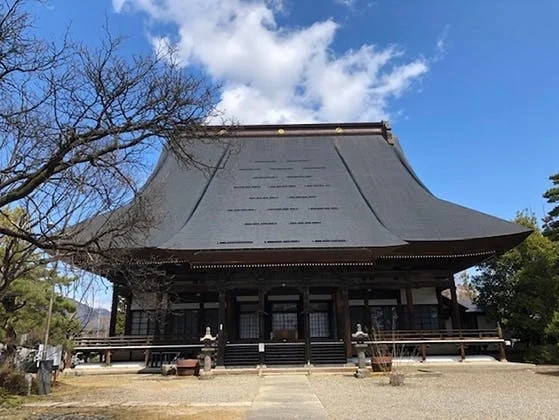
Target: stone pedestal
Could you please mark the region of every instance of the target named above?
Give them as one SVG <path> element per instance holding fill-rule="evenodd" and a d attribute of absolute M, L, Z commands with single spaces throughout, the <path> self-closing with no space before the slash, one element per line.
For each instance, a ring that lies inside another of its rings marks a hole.
<path fill-rule="evenodd" d="M 199 375 L 199 379 L 205 380 L 214 378 L 214 373 L 213 375 L 211 364 L 212 366 L 211 356 L 214 352 L 216 348 L 207 347 L 203 347 L 201 351 L 203 355 L 203 367 Z"/>
<path fill-rule="evenodd" d="M 356 371 L 354 376 L 358 378 L 362 378 L 370 376 L 370 372 L 368 368 L 367 370 L 366 364 L 365 351 L 368 347 L 368 345 L 363 343 L 358 343 L 353 345 L 356 350 L 358 355 L 358 363 Z"/>

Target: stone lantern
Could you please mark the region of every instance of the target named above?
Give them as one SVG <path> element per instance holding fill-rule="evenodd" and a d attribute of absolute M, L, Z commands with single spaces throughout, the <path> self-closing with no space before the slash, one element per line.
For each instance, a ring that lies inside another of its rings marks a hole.
<path fill-rule="evenodd" d="M 361 324 L 356 324 L 357 331 L 352 334 L 353 347 L 354 347 L 358 355 L 358 365 L 354 376 L 358 378 L 369 376 L 369 372 L 366 368 L 365 351 L 369 346 L 365 342 L 369 337 L 367 333 L 363 332 Z"/>
<path fill-rule="evenodd" d="M 203 368 L 200 373 L 199 378 L 202 379 L 209 379 L 213 378 L 212 365 L 211 356 L 216 350 L 216 337 L 211 335 L 211 328 L 208 326 L 206 329 L 205 335 L 199 340 L 203 342 L 204 346 L 201 350 L 203 357 Z"/>

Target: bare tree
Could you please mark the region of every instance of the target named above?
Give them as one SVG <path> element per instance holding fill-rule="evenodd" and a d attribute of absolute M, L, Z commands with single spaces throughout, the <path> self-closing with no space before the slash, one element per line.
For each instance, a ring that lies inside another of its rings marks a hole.
<path fill-rule="evenodd" d="M 203 125 L 214 113 L 215 91 L 208 82 L 197 74 L 189 74 L 174 61 L 171 52 L 163 51 L 154 54 L 123 56 L 122 50 L 123 39 L 115 38 L 106 30 L 98 48 L 92 50 L 66 39 L 59 45 L 36 38 L 32 29 L 32 18 L 26 10 L 25 0 L 0 0 L 0 180 L 0 213 L 6 217 L 0 226 L 0 236 L 31 247 L 46 250 L 49 256 L 69 260 L 80 257 L 83 268 L 85 254 L 96 266 L 95 271 L 100 272 L 101 267 L 122 266 L 122 261 L 104 251 L 155 224 L 154 215 L 146 198 L 137 194 L 145 169 L 146 155 L 167 147 L 184 165 L 201 166 L 192 152 L 188 139 L 195 135 L 213 140 Z M 26 218 L 25 223 L 19 223 L 7 214 L 16 207 L 21 208 Z M 84 235 L 82 221 L 96 220 L 96 228 Z M 0 292 L 8 286 L 11 278 L 0 271 Z M 113 217 L 105 216 L 126 205 L 128 209 Z M 140 278 L 137 270 L 127 278 Z"/>

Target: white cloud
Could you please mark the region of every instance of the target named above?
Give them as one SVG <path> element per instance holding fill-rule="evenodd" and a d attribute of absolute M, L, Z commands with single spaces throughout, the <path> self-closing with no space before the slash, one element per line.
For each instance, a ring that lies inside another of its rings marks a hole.
<path fill-rule="evenodd" d="M 275 15 L 286 10 L 282 0 L 113 0 L 115 11 L 123 10 L 125 4 L 148 15 L 152 21 L 164 23 L 177 28 L 174 33 L 151 35 L 153 47 L 173 46 L 180 61 L 186 65 L 194 64 L 200 66 L 222 84 L 222 96 L 219 108 L 225 116 L 246 123 L 302 122 L 329 121 L 333 122 L 377 120 L 389 117 L 388 104 L 390 99 L 401 95 L 419 78 L 428 71 L 428 61 L 420 58 L 403 62 L 403 52 L 396 47 L 378 48 L 373 45 L 364 45 L 337 55 L 332 51 L 332 42 L 340 26 L 332 19 L 324 20 L 305 27 L 293 28 L 278 26 Z"/>
<path fill-rule="evenodd" d="M 443 28 L 437 39 L 436 44 L 436 50 L 435 55 L 433 59 L 435 62 L 443 59 L 446 54 L 448 41 L 448 36 L 450 25 L 446 24 Z"/>
<path fill-rule="evenodd" d="M 126 2 L 128 0 L 112 0 L 112 4 L 115 11 L 119 12 L 123 9 L 122 8 Z"/>
<path fill-rule="evenodd" d="M 334 0 L 334 2 L 348 7 L 352 7 L 354 5 L 355 1 L 356 0 Z"/>

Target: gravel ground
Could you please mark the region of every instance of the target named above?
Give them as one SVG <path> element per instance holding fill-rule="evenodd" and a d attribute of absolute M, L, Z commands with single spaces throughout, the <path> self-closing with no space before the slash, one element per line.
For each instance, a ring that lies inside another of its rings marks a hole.
<path fill-rule="evenodd" d="M 252 402 L 258 391 L 261 378 L 255 375 L 224 375 L 208 381 L 202 381 L 195 377 L 178 377 L 174 376 L 164 377 L 160 375 L 117 375 L 113 376 L 85 376 L 62 379 L 61 393 L 54 393 L 53 397 L 58 401 L 81 401 L 85 403 L 108 402 L 115 405 L 126 403 L 132 405 L 137 402 L 143 404 L 167 402 L 176 404 L 189 405 L 194 404 L 198 405 L 222 403 Z"/>
<path fill-rule="evenodd" d="M 357 379 L 349 375 L 335 374 L 326 375 L 314 374 L 308 377 L 311 387 L 332 419 L 396 418 L 400 419 L 415 418 L 459 418 L 559 419 L 559 367 L 536 373 L 534 368 L 498 364 L 489 366 L 469 365 L 437 366 L 409 366 L 402 369 L 406 376 L 404 385 L 399 387 L 389 386 L 386 376 Z M 223 375 L 209 381 L 201 381 L 196 378 L 163 377 L 156 375 L 114 375 L 110 376 L 87 376 L 63 378 L 48 399 L 39 400 L 46 403 L 75 402 L 78 407 L 89 407 L 89 414 L 107 414 L 109 418 L 132 418 L 138 419 L 157 418 L 244 418 L 264 379 L 255 375 Z M 56 407 L 28 407 L 26 413 L 20 412 L 17 418 L 25 418 L 30 414 L 53 413 L 57 411 Z M 91 408 L 100 403 L 107 405 L 103 410 Z M 421 367 L 430 372 L 420 372 Z"/>
<path fill-rule="evenodd" d="M 350 376 L 326 377 L 310 376 L 311 386 L 323 404 L 331 418 L 340 419 L 386 418 L 473 419 L 559 419 L 559 376 L 551 374 L 540 374 L 528 369 L 521 370 L 502 367 L 465 366 L 461 368 L 438 367 L 429 367 L 436 372 L 422 373 L 410 368 L 406 371 L 405 385 L 399 387 L 389 386 L 387 377 L 376 377 L 358 380 Z"/>

